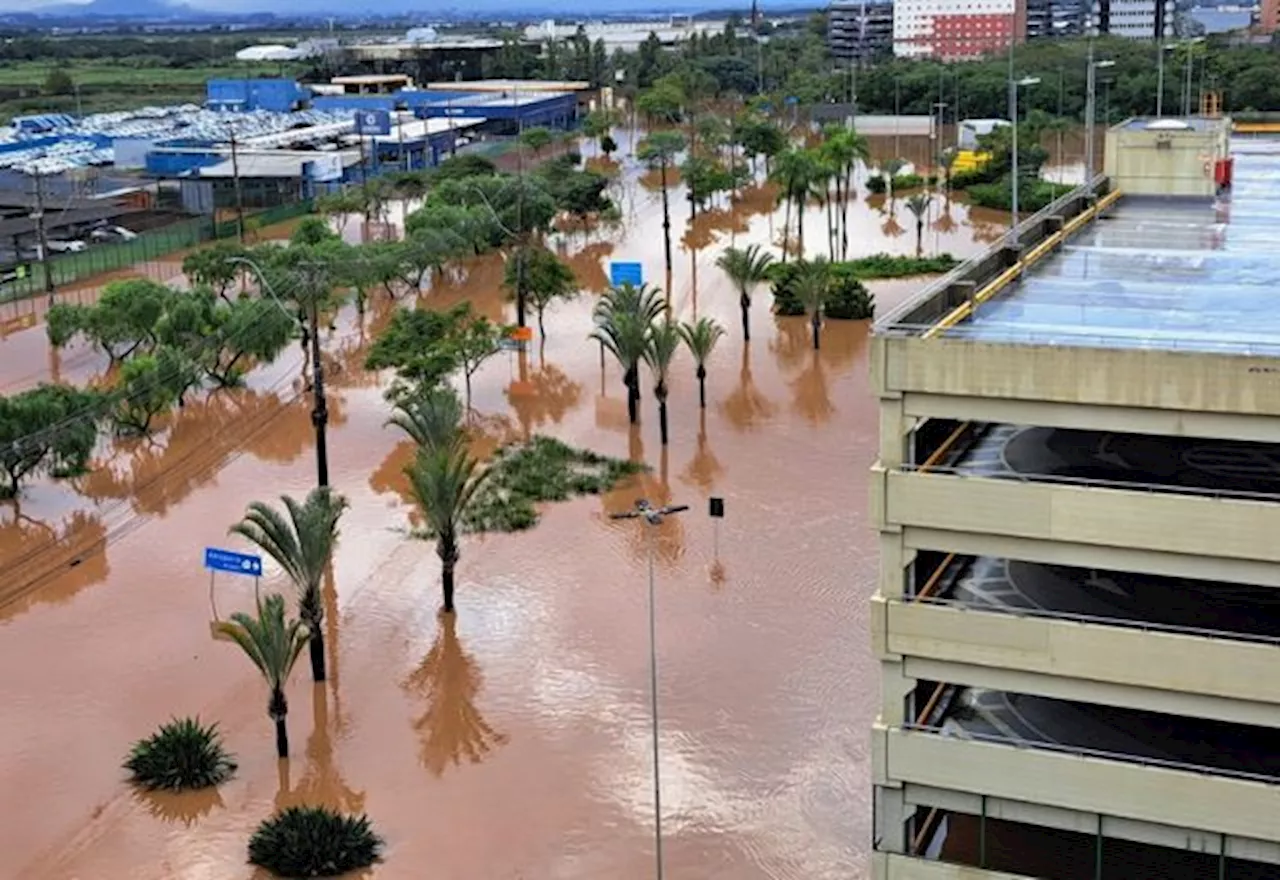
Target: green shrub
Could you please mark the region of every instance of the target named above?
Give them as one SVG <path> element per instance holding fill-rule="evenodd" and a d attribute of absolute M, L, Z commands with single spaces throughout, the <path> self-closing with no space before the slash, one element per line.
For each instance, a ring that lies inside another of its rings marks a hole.
<path fill-rule="evenodd" d="M 960 172 L 954 172 L 951 176 L 951 189 L 956 190 L 962 190 L 974 185 L 990 183 L 998 180 L 1006 172 L 993 162 L 981 168 L 970 171 Z"/>
<path fill-rule="evenodd" d="M 911 277 L 917 275 L 946 273 L 960 263 L 955 257 L 948 253 L 917 257 L 880 253 L 832 265 L 835 273 L 850 272 L 852 277 L 862 280 Z"/>
<path fill-rule="evenodd" d="M 1019 210 L 1023 213 L 1032 213 L 1045 207 L 1061 196 L 1071 191 L 1074 187 L 1068 184 L 1055 184 L 1048 181 L 1027 179 L 1022 181 L 1019 188 Z M 1012 211 L 1012 190 L 1010 180 L 1006 177 L 998 182 L 970 186 L 967 190 L 971 204 L 997 210 Z"/>
<path fill-rule="evenodd" d="M 263 822 L 250 839 L 248 848 L 249 862 L 266 869 L 277 876 L 292 878 L 329 877 L 370 866 L 379 858 L 384 842 L 373 832 L 366 816 L 347 816 L 323 807 L 290 807 Z"/>
<path fill-rule="evenodd" d="M 921 176 L 914 174 L 901 174 L 893 177 L 893 191 L 896 195 L 908 190 L 915 189 L 927 185 L 933 185 L 936 181 L 936 175 Z M 883 194 L 887 192 L 885 174 L 879 174 L 869 178 L 866 183 L 868 191 L 873 194 Z"/>
<path fill-rule="evenodd" d="M 134 744 L 123 766 L 132 774 L 132 781 L 146 789 L 178 791 L 204 788 L 217 785 L 232 777 L 238 765 L 223 748 L 216 724 L 202 726 L 197 718 L 173 719 L 150 737 Z"/>
<path fill-rule="evenodd" d="M 824 303 L 824 314 L 833 319 L 866 319 L 874 316 L 874 297 L 867 291 L 852 268 L 852 263 L 830 263 L 830 285 Z M 771 271 L 773 283 L 774 313 L 781 316 L 799 316 L 805 314 L 803 306 L 794 292 L 793 285 L 803 269 L 803 263 L 794 262 L 785 264 L 775 264 Z"/>

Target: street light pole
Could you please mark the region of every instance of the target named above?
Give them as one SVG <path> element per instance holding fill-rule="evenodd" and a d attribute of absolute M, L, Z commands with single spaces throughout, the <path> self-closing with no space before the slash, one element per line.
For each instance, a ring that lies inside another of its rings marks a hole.
<path fill-rule="evenodd" d="M 1091 183 L 1095 174 L 1095 142 L 1096 90 L 1097 80 L 1096 73 L 1098 69 L 1114 66 L 1114 61 L 1110 60 L 1095 61 L 1093 53 L 1093 43 L 1090 39 L 1088 57 L 1086 109 L 1086 184 Z"/>
<path fill-rule="evenodd" d="M 330 487 L 327 450 L 327 433 L 328 413 L 319 340 L 318 297 L 313 296 L 308 315 L 310 330 L 284 303 L 271 286 L 261 266 L 254 261 L 243 257 L 231 257 L 228 262 L 248 266 L 255 274 L 262 289 L 283 312 L 290 317 L 301 330 L 309 335 L 312 382 L 313 407 L 311 417 L 316 437 L 317 486 L 321 488 Z M 315 283 L 316 278 L 308 278 L 308 283 Z"/>
<path fill-rule="evenodd" d="M 661 508 L 654 508 L 646 499 L 638 499 L 632 511 L 609 515 L 612 520 L 639 519 L 643 521 L 647 535 L 648 575 L 648 607 L 650 666 L 650 692 L 651 704 L 655 839 L 655 877 L 660 880 L 664 877 L 661 823 L 662 818 L 659 734 L 658 683 L 656 641 L 655 581 L 655 566 L 653 529 L 662 523 L 665 517 L 687 511 L 689 505 L 667 505 Z"/>
<path fill-rule="evenodd" d="M 1165 86 L 1165 63 L 1164 61 L 1165 53 L 1175 47 L 1165 44 L 1163 34 L 1159 35 L 1158 64 L 1158 70 L 1156 104 L 1156 118 L 1163 118 L 1163 109 Z"/>
<path fill-rule="evenodd" d="M 1020 167 L 1018 155 L 1018 127 L 1019 118 L 1017 89 L 1024 87 L 1029 87 L 1040 83 L 1039 77 L 1025 77 L 1020 80 L 1010 80 L 1011 89 L 1012 133 L 1011 156 L 1012 169 L 1011 204 L 1012 211 L 1011 226 L 1011 233 L 1014 245 L 1020 244 L 1020 237 L 1017 232 L 1019 221 L 1019 189 Z"/>

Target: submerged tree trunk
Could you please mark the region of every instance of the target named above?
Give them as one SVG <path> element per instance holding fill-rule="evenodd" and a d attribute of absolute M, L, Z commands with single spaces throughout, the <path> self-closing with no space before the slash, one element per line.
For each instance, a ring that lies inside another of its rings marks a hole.
<path fill-rule="evenodd" d="M 751 298 L 746 292 L 740 293 L 740 306 L 744 341 L 750 341 L 750 325 L 749 314 L 751 303 Z"/>
<path fill-rule="evenodd" d="M 441 610 L 445 613 L 453 613 L 455 609 L 454 604 L 455 574 L 455 568 L 458 558 L 458 553 L 452 542 L 448 542 L 448 546 L 437 547 L 442 563 L 442 584 L 443 604 Z"/>
<path fill-rule="evenodd" d="M 820 349 L 820 335 L 821 319 L 816 313 L 811 320 L 812 325 L 813 345 L 815 351 Z"/>
<path fill-rule="evenodd" d="M 639 416 L 639 383 L 638 366 L 632 366 L 627 371 L 624 377 L 624 383 L 627 389 L 629 423 L 633 425 L 637 424 Z"/>
<path fill-rule="evenodd" d="M 671 225 L 667 181 L 667 164 L 665 160 L 661 165 L 661 187 L 662 191 L 663 227 L 665 254 L 665 261 L 667 277 L 670 278 L 673 270 L 673 265 L 671 239 Z"/>
<path fill-rule="evenodd" d="M 785 264 L 788 258 L 790 238 L 790 224 L 792 200 L 789 193 L 786 199 L 786 204 L 784 218 L 784 236 L 782 250 L 782 262 Z"/>
<path fill-rule="evenodd" d="M 659 422 L 661 443 L 664 447 L 668 445 L 669 438 L 668 425 L 667 398 L 667 391 L 664 383 L 659 383 L 655 391 L 659 407 Z"/>
<path fill-rule="evenodd" d="M 323 633 L 322 628 L 322 619 L 318 617 L 308 621 L 310 632 L 310 657 L 314 682 L 324 682 L 326 678 L 326 665 Z"/>
<path fill-rule="evenodd" d="M 276 744 L 278 758 L 289 758 L 289 746 L 286 722 L 287 714 L 287 701 L 282 689 L 277 688 L 272 691 L 269 706 L 269 713 L 275 722 L 276 730 Z"/>
<path fill-rule="evenodd" d="M 806 206 L 806 198 L 802 197 L 797 200 L 797 260 L 802 262 L 805 258 L 804 231 L 804 213 Z"/>
<path fill-rule="evenodd" d="M 700 408 L 705 410 L 706 406 L 705 380 L 707 374 L 705 366 L 699 363 L 696 373 L 699 385 L 699 390 Z"/>

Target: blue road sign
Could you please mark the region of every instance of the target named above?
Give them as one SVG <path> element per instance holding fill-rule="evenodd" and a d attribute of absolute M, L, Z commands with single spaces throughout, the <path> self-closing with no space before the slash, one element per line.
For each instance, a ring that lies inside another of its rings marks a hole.
<path fill-rule="evenodd" d="M 385 110 L 360 110 L 355 113 L 355 125 L 357 134 L 366 135 L 389 135 L 391 128 L 390 112 Z"/>
<path fill-rule="evenodd" d="M 612 286 L 620 286 L 624 284 L 630 284 L 637 287 L 643 284 L 643 265 L 639 262 L 624 262 L 610 261 L 610 282 Z"/>
<path fill-rule="evenodd" d="M 795 105 L 799 103 L 798 97 L 790 96 L 785 99 L 785 103 L 788 105 Z"/>
<path fill-rule="evenodd" d="M 219 571 L 254 577 L 262 576 L 262 561 L 260 557 L 212 547 L 206 547 L 204 553 L 204 567 L 214 571 Z"/>

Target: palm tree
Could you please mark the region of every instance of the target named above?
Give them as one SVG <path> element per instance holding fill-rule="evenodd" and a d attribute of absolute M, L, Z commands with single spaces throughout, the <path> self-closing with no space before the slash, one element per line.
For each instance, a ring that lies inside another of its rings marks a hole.
<path fill-rule="evenodd" d="M 272 594 L 257 603 L 257 617 L 238 612 L 232 615 L 231 620 L 218 622 L 216 628 L 219 633 L 228 637 L 240 647 L 262 674 L 270 691 L 268 714 L 275 721 L 278 758 L 287 758 L 289 752 L 286 720 L 288 708 L 284 688 L 296 662 L 311 635 L 306 626 L 300 619 L 286 620 L 284 598 L 278 594 Z"/>
<path fill-rule="evenodd" d="M 840 259 L 848 259 L 848 207 L 853 187 L 853 174 L 859 162 L 866 162 L 869 158 L 869 145 L 865 137 L 842 126 L 834 125 L 829 127 L 826 140 L 821 149 L 824 156 L 837 170 L 836 185 L 836 195 L 841 205 L 840 218 Z"/>
<path fill-rule="evenodd" d="M 725 329 L 712 318 L 702 317 L 695 323 L 683 323 L 679 329 L 680 335 L 697 364 L 696 375 L 699 385 L 700 408 L 705 409 L 706 405 L 705 383 L 706 373 L 706 363 L 720 338 L 725 335 Z"/>
<path fill-rule="evenodd" d="M 644 352 L 644 359 L 654 374 L 655 384 L 654 393 L 658 402 L 661 443 L 664 447 L 668 444 L 668 420 L 667 403 L 670 366 L 682 338 L 679 326 L 668 318 L 663 321 L 652 324 L 648 337 L 648 344 Z"/>
<path fill-rule="evenodd" d="M 915 193 L 906 200 L 906 206 L 915 219 L 917 236 L 917 257 L 922 253 L 923 240 L 922 240 L 924 225 L 933 199 L 930 195 L 923 193 Z"/>
<path fill-rule="evenodd" d="M 797 234 L 799 258 L 803 259 L 804 250 L 803 229 L 803 214 L 815 172 L 812 155 L 806 150 L 798 148 L 791 148 L 780 154 L 776 159 L 770 177 L 781 187 L 781 195 L 786 201 L 786 212 L 784 220 L 783 262 L 786 261 L 789 248 L 790 220 L 793 203 L 797 210 Z"/>
<path fill-rule="evenodd" d="M 302 504 L 286 494 L 281 499 L 288 517 L 263 502 L 251 502 L 242 521 L 230 527 L 229 533 L 240 535 L 256 545 L 279 564 L 296 588 L 299 599 L 299 614 L 310 632 L 310 656 L 314 681 L 322 682 L 326 679 L 323 627 L 324 610 L 321 595 L 321 587 L 338 535 L 338 522 L 348 505 L 345 498 L 328 487 L 319 487 L 312 490 Z"/>
<path fill-rule="evenodd" d="M 463 416 L 462 403 L 451 387 L 431 387 L 397 398 L 394 404 L 394 413 L 385 424 L 398 427 L 406 433 L 420 449 L 433 451 L 442 448 L 452 448 L 460 441 Z"/>
<path fill-rule="evenodd" d="M 460 556 L 459 537 L 480 489 L 492 471 L 479 468 L 479 462 L 469 454 L 464 443 L 459 441 L 450 446 L 420 449 L 415 461 L 405 469 L 409 479 L 411 493 L 421 512 L 430 533 L 436 538 L 436 550 L 442 564 L 443 613 L 454 613 L 454 570 Z"/>
<path fill-rule="evenodd" d="M 820 258 L 805 265 L 804 269 L 799 275 L 795 283 L 794 288 L 797 297 L 803 305 L 812 327 L 813 346 L 816 351 L 820 348 L 820 331 L 824 304 L 829 285 L 829 264 Z"/>
<path fill-rule="evenodd" d="M 752 302 L 752 291 L 756 285 L 768 279 L 769 269 L 773 261 L 772 255 L 762 250 L 759 245 L 750 245 L 746 250 L 733 247 L 726 249 L 717 259 L 716 264 L 730 279 L 739 291 L 744 341 L 750 341 L 749 313 Z"/>
<path fill-rule="evenodd" d="M 886 192 L 889 205 L 890 215 L 894 213 L 895 197 L 893 181 L 907 164 L 904 159 L 896 158 L 892 158 L 882 163 L 882 171 L 886 184 Z"/>
<path fill-rule="evenodd" d="M 630 424 L 637 424 L 639 416 L 639 364 L 648 348 L 651 328 L 664 308 L 663 291 L 643 284 L 639 287 L 625 284 L 608 290 L 596 304 L 593 314 L 596 327 L 588 337 L 596 340 L 613 355 L 623 369 L 623 381 L 628 391 L 628 411 Z"/>
<path fill-rule="evenodd" d="M 673 266 L 670 228 L 671 224 L 670 217 L 668 185 L 668 170 L 673 163 L 676 155 L 685 148 L 685 139 L 679 132 L 653 132 L 640 143 L 637 152 L 638 157 L 652 168 L 660 169 L 661 183 L 666 273 L 669 279 L 672 273 Z"/>

